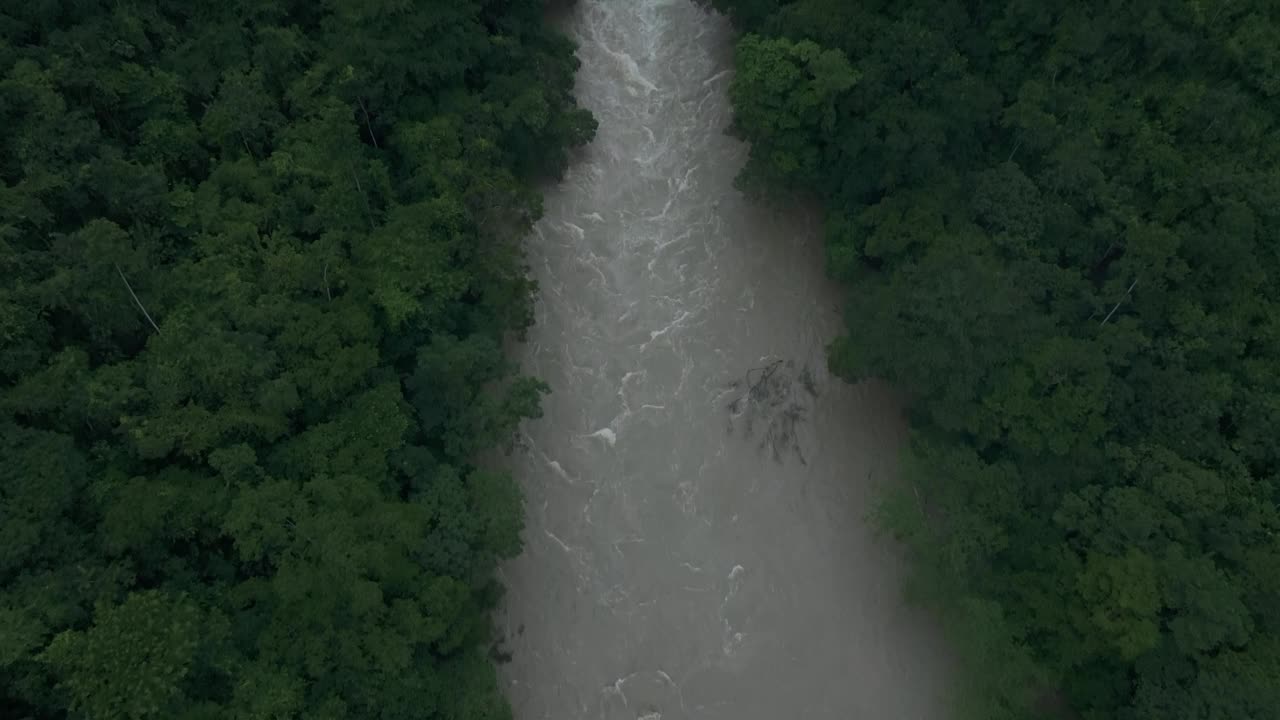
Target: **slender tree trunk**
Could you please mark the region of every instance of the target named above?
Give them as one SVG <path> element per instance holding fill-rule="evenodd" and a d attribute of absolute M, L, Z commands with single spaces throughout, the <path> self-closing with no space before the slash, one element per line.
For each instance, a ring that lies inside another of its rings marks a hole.
<path fill-rule="evenodd" d="M 370 117 L 362 98 L 357 98 L 360 107 L 366 122 L 366 127 L 370 136 L 371 142 L 376 149 L 380 149 L 379 145 L 371 125 Z"/>
<path fill-rule="evenodd" d="M 368 199 L 363 190 L 353 163 L 348 160 L 348 165 L 358 192 L 361 198 L 365 208 L 367 218 L 371 231 L 375 228 L 371 208 Z"/>
<path fill-rule="evenodd" d="M 242 143 L 244 147 L 248 153 L 255 161 L 258 159 L 256 153 L 252 149 L 248 143 L 247 138 L 242 131 L 238 131 L 239 136 L 241 137 Z"/>
<path fill-rule="evenodd" d="M 1111 310 L 1100 324 L 1100 327 L 1106 324 L 1106 323 L 1129 296 L 1134 287 L 1135 287 L 1138 280 L 1136 278 L 1131 284 L 1124 295 Z"/>
<path fill-rule="evenodd" d="M 1020 133 L 1008 157 L 1007 158 L 1006 162 L 1011 162 L 1014 156 L 1020 147 L 1022 143 L 1022 137 L 1021 133 Z"/>
<path fill-rule="evenodd" d="M 157 334 L 160 334 L 160 329 L 141 302 L 117 263 L 113 263 L 118 274 L 124 283 L 133 300 Z"/>

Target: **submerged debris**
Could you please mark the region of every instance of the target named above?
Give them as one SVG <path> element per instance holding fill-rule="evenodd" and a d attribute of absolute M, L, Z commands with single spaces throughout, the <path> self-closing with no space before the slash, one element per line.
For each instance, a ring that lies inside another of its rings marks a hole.
<path fill-rule="evenodd" d="M 741 428 L 745 437 L 757 439 L 760 450 L 769 452 L 774 461 L 781 463 L 787 455 L 794 454 L 802 465 L 808 465 L 798 439 L 797 427 L 807 419 L 808 410 L 803 401 L 817 397 L 816 383 L 812 373 L 807 366 L 796 372 L 794 361 L 778 359 L 764 366 L 748 370 L 743 378 L 730 382 L 726 389 L 738 392 L 728 404 L 728 430 L 731 434 Z"/>

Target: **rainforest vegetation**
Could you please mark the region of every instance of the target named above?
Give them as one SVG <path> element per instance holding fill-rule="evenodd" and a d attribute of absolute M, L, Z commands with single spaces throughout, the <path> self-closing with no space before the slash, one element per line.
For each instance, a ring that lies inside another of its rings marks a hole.
<path fill-rule="evenodd" d="M 970 717 L 1243 720 L 1275 717 L 1280 704 L 1280 152 L 1280 5 L 1270 0 L 1103 2 L 1049 0 L 713 0 L 739 26 L 734 131 L 754 145 L 740 185 L 775 197 L 816 196 L 824 206 L 829 272 L 848 287 L 847 334 L 830 347 L 830 366 L 845 378 L 885 377 L 909 398 L 911 435 L 901 484 L 887 493 L 878 515 L 914 555 L 913 596 L 938 610 L 960 655 L 960 707 Z"/>
<path fill-rule="evenodd" d="M 519 550 L 521 495 L 510 477 L 475 467 L 477 454 L 506 443 L 517 420 L 536 415 L 543 384 L 517 375 L 502 346 L 531 322 L 530 292 L 518 242 L 541 208 L 531 182 L 562 171 L 569 148 L 590 139 L 595 121 L 573 103 L 573 46 L 544 24 L 542 0 L 230 0 L 226 2 L 31 0 L 0 9 L 0 506 L 0 718 L 177 719 L 508 718 L 488 651 L 495 562 Z"/>

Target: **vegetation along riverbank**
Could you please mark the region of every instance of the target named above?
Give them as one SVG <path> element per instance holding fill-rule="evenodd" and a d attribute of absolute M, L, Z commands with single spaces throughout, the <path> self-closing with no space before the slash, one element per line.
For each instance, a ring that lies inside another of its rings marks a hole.
<path fill-rule="evenodd" d="M 736 132 L 753 143 L 753 159 L 739 180 L 745 189 L 771 194 L 812 193 L 825 203 L 829 271 L 848 286 L 847 334 L 832 344 L 829 364 L 846 378 L 885 377 L 913 397 L 911 438 L 903 483 L 884 500 L 879 517 L 912 551 L 916 572 L 910 591 L 942 614 L 963 657 L 962 708 L 975 718 L 1263 718 L 1280 708 L 1280 518 L 1277 514 L 1280 417 L 1280 6 L 1264 0 L 1212 3 L 1173 0 L 1133 3 L 794 0 L 714 0 L 744 31 L 737 48 Z"/>
<path fill-rule="evenodd" d="M 543 384 L 517 375 L 499 346 L 531 321 L 530 292 L 518 245 L 542 203 L 530 182 L 563 170 L 568 148 L 590 139 L 596 122 L 573 102 L 574 48 L 544 24 L 541 0 L 262 2 L 12 2 L 0 16 L 0 447 L 0 718 L 185 719 L 266 718 L 499 719 L 511 716 L 487 655 L 496 562 L 517 552 L 523 515 L 518 488 L 509 476 L 476 470 L 470 459 L 507 439 L 516 421 L 536 414 Z"/>

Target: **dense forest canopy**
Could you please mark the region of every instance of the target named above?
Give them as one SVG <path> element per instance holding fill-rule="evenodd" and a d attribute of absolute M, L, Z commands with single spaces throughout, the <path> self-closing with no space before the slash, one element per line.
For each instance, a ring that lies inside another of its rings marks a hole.
<path fill-rule="evenodd" d="M 1280 704 L 1280 57 L 1280 4 L 1270 0 L 1125 2 L 1050 0 L 714 0 L 744 31 L 737 49 L 736 132 L 753 143 L 752 158 L 740 181 L 747 189 L 816 195 L 825 203 L 829 271 L 848 285 L 848 333 L 831 348 L 831 366 L 849 379 L 883 376 L 911 395 L 912 435 L 903 486 L 887 497 L 880 517 L 912 548 L 918 571 L 911 590 L 941 611 L 963 656 L 962 695 L 972 718 L 1262 719 L 1275 717 Z"/>
<path fill-rule="evenodd" d="M 510 715 L 487 655 L 496 560 L 518 551 L 523 508 L 512 478 L 474 467 L 476 453 L 507 441 L 517 420 L 537 414 L 541 383 L 515 374 L 500 345 L 530 322 L 530 291 L 518 244 L 541 204 L 529 181 L 562 171 L 569 147 L 587 141 L 596 126 L 570 95 L 576 63 L 570 43 L 544 26 L 542 0 L 230 0 L 226 2 L 31 0 L 0 9 L 0 470 L 0 718 L 333 718 L 504 718 Z"/>

